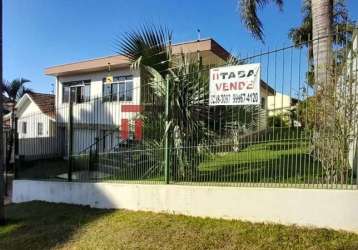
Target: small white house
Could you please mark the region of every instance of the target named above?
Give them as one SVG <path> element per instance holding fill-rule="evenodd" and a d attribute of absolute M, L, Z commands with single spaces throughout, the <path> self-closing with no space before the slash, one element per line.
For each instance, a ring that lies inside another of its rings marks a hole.
<path fill-rule="evenodd" d="M 276 95 L 268 96 L 267 101 L 267 105 L 268 115 L 271 116 L 283 114 L 287 114 L 290 110 L 296 106 L 298 102 L 298 99 L 292 97 L 278 92 L 274 93 Z"/>
<path fill-rule="evenodd" d="M 64 144 L 58 134 L 55 121 L 55 110 L 54 106 L 55 97 L 54 95 L 38 93 L 30 93 L 24 95 L 17 103 L 15 107 L 18 127 L 17 125 L 17 130 L 19 138 L 19 155 L 27 159 L 33 159 L 51 157 L 58 155 L 64 150 L 62 148 Z"/>
<path fill-rule="evenodd" d="M 96 138 L 101 138 L 101 141 L 99 150 L 109 151 L 119 143 L 118 134 L 120 128 L 122 119 L 132 120 L 136 115 L 136 113 L 123 112 L 123 105 L 140 105 L 141 101 L 140 74 L 139 70 L 131 70 L 130 65 L 130 61 L 125 56 L 119 55 L 93 59 L 50 67 L 45 70 L 45 74 L 56 77 L 55 104 L 57 111 L 58 109 L 57 121 L 64 124 L 63 131 L 69 118 L 69 104 L 70 98 L 73 102 L 74 141 L 73 144 L 73 152 L 80 154 L 84 152 L 95 143 Z M 230 57 L 230 53 L 212 39 L 204 39 L 172 45 L 172 49 L 175 54 L 183 53 L 192 54 L 196 56 L 199 54 L 204 64 L 209 65 L 218 65 L 222 64 Z M 264 109 L 266 106 L 266 99 L 268 95 L 273 95 L 275 91 L 267 84 L 261 80 L 261 96 Z M 106 77 L 110 75 L 113 76 L 113 82 L 107 82 Z"/>

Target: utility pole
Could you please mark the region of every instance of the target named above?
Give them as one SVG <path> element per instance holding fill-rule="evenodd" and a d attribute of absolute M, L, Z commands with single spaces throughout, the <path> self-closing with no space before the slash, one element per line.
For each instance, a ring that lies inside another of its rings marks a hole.
<path fill-rule="evenodd" d="M 1 136 L 0 143 L 0 225 L 5 223 L 5 192 L 4 171 L 4 145 L 3 124 L 3 90 L 1 86 L 0 88 L 0 138 Z M 0 78 L 2 81 L 3 77 L 3 49 L 2 51 L 3 45 L 3 31 L 2 27 L 3 21 L 3 4 L 2 0 L 0 0 Z"/>

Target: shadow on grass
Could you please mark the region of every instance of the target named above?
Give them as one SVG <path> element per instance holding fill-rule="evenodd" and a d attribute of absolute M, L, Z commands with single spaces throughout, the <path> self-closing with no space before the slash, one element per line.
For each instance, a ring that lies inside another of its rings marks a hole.
<path fill-rule="evenodd" d="M 39 160 L 29 161 L 25 161 L 21 162 L 19 167 L 18 170 L 18 179 L 56 179 L 59 174 L 67 173 L 68 169 L 68 164 L 66 160 L 58 158 L 54 159 Z"/>
<path fill-rule="evenodd" d="M 74 234 L 90 223 L 95 221 L 108 214 L 113 212 L 113 210 L 94 209 L 87 206 L 78 206 L 63 204 L 59 204 L 39 202 L 31 202 L 27 203 L 6 205 L 6 216 L 8 220 L 5 226 L 0 227 L 0 249 L 52 249 L 70 241 Z"/>
<path fill-rule="evenodd" d="M 308 154 L 290 154 L 288 155 L 284 155 L 267 160 L 263 160 L 240 162 L 239 160 L 236 162 L 224 164 L 220 164 L 220 167 L 216 168 L 199 170 L 193 181 L 197 181 L 201 182 L 210 181 L 254 183 L 288 183 L 292 184 L 299 183 L 321 183 L 324 179 L 324 173 L 322 168 L 318 162 L 313 160 Z"/>

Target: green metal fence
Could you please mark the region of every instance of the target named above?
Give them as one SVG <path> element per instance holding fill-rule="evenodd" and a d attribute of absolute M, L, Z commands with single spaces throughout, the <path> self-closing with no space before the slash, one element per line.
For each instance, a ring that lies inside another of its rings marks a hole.
<path fill-rule="evenodd" d="M 136 183 L 145 183 L 277 187 L 322 188 L 335 188 L 354 189 L 358 188 L 357 139 L 358 112 L 357 91 L 357 48 L 354 36 L 330 54 L 332 65 L 325 70 L 329 76 L 324 83 L 314 83 L 314 68 L 320 63 L 310 57 L 309 50 L 315 41 L 310 40 L 297 45 L 265 50 L 217 65 L 203 65 L 200 56 L 183 60 L 177 57 L 175 67 L 169 68 L 165 78 L 158 80 L 137 80 L 132 76 L 126 76 L 110 86 L 103 82 L 103 96 L 97 96 L 86 99 L 74 94 L 69 101 L 53 108 L 53 114 L 47 122 L 42 113 L 18 117 L 19 143 L 18 178 L 47 179 L 89 182 L 94 181 L 110 181 Z M 234 106 L 209 106 L 209 69 L 218 66 L 250 63 L 261 63 L 260 105 Z M 49 124 L 49 132 L 44 136 L 25 136 L 21 130 L 23 122 L 38 124 L 41 119 Z"/>

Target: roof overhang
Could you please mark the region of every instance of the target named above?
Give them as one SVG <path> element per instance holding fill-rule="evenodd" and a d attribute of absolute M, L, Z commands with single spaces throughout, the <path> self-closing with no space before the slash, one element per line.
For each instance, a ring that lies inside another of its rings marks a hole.
<path fill-rule="evenodd" d="M 99 71 L 107 70 L 110 63 L 111 69 L 115 69 L 129 67 L 130 63 L 127 57 L 120 55 L 111 56 L 107 57 L 99 58 L 83 61 L 72 63 L 66 64 L 50 67 L 45 69 L 45 74 L 55 76 L 63 76 L 76 74 L 80 74 Z"/>
<path fill-rule="evenodd" d="M 55 66 L 51 67 L 45 69 L 45 74 L 53 76 L 64 76 L 71 75 L 88 73 L 93 72 L 103 71 L 108 69 L 108 65 L 110 64 L 111 69 L 127 68 L 130 66 L 130 62 L 128 58 L 122 55 L 114 55 L 116 56 L 111 56 L 99 58 L 72 63 Z M 173 54 L 187 53 L 208 52 L 224 60 L 228 59 L 230 57 L 230 53 L 220 46 L 217 42 L 210 38 L 206 39 L 180 43 L 172 45 Z"/>

